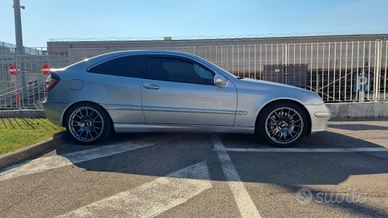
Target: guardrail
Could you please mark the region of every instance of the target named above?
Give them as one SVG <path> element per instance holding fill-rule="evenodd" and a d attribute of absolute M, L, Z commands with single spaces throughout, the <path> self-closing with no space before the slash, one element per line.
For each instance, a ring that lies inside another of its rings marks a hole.
<path fill-rule="evenodd" d="M 95 48 L 70 48 L 63 54 L 50 54 L 45 51 L 16 57 L 11 51 L 9 55 L 0 55 L 0 109 L 15 109 L 15 101 L 20 102 L 16 108 L 37 108 L 42 100 L 39 96 L 45 96 L 45 89 L 40 84 L 33 89 L 23 89 L 30 83 L 36 81 L 43 81 L 46 77 L 40 70 L 46 64 L 54 68 L 64 67 L 68 65 L 93 56 L 109 52 L 121 50 L 171 50 L 187 52 L 200 56 L 214 63 L 228 71 L 236 75 L 256 79 L 277 82 L 296 86 L 316 92 L 326 102 L 349 102 L 382 101 L 387 100 L 388 41 L 371 41 L 328 42 L 314 43 L 291 43 L 213 46 L 167 47 Z M 10 75 L 9 70 L 10 66 L 16 64 L 17 59 L 22 72 L 16 76 Z M 19 96 L 19 101 L 15 98 L 17 92 Z"/>

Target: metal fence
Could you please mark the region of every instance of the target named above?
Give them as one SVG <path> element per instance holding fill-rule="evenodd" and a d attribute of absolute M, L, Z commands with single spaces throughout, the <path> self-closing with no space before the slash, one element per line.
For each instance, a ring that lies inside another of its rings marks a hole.
<path fill-rule="evenodd" d="M 42 66 L 49 66 L 52 68 L 61 68 L 67 66 L 69 63 L 67 54 L 48 55 L 45 48 L 25 49 L 24 55 L 15 55 L 15 48 L 4 47 L 0 47 L 0 109 L 31 109 L 42 108 L 42 103 L 46 96 L 45 80 L 46 80 L 48 74 L 48 70 Z"/>
<path fill-rule="evenodd" d="M 181 51 L 194 54 L 204 58 L 212 62 L 235 75 L 245 77 L 282 83 L 296 86 L 316 92 L 326 102 L 348 102 L 379 101 L 387 99 L 387 83 L 388 41 L 369 41 L 335 42 L 307 43 L 260 44 L 244 45 L 206 46 L 180 47 L 163 47 L 99 48 L 69 48 L 67 52 L 51 54 L 42 49 L 38 52 L 31 53 L 16 57 L 10 48 L 9 54 L 1 53 L 0 72 L 0 109 L 21 108 L 32 108 L 41 107 L 40 103 L 45 96 L 44 81 L 46 77 L 41 71 L 42 66 L 47 64 L 54 68 L 64 67 L 68 65 L 93 56 L 109 52 L 121 50 L 168 50 Z M 21 73 L 16 76 L 9 74 L 11 65 L 17 65 L 21 67 Z"/>

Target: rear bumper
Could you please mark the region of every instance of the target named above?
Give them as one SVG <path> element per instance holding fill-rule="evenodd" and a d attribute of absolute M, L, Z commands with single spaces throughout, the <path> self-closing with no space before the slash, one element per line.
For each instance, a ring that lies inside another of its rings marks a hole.
<path fill-rule="evenodd" d="M 323 105 L 317 106 L 306 106 L 306 107 L 309 112 L 311 120 L 311 134 L 313 134 L 321 132 L 326 132 L 327 130 L 328 120 L 330 119 L 331 115 L 329 108 L 324 104 Z"/>
<path fill-rule="evenodd" d="M 65 109 L 66 109 L 68 105 L 67 104 L 59 103 L 55 103 L 44 101 L 43 104 L 43 108 L 46 115 L 49 121 L 59 126 L 63 126 L 62 124 L 62 120 L 64 115 Z"/>

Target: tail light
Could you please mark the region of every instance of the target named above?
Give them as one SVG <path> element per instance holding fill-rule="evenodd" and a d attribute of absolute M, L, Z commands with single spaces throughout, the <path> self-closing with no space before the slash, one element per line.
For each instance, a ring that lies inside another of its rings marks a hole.
<path fill-rule="evenodd" d="M 46 90 L 49 91 L 55 87 L 60 81 L 60 77 L 56 74 L 53 72 L 50 73 L 52 74 L 48 76 L 46 80 Z"/>

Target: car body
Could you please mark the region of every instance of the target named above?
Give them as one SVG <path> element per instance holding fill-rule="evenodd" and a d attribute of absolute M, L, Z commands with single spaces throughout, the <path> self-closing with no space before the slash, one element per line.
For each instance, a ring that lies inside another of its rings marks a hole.
<path fill-rule="evenodd" d="M 113 129 L 116 133 L 129 132 L 194 131 L 205 132 L 237 133 L 252 134 L 256 133 L 270 145 L 281 147 L 289 147 L 299 142 L 303 137 L 314 133 L 326 131 L 330 112 L 320 97 L 314 92 L 291 86 L 271 82 L 241 78 L 233 75 L 213 64 L 197 56 L 187 53 L 168 51 L 124 51 L 105 54 L 79 62 L 62 69 L 53 69 L 46 81 L 48 95 L 43 105 L 47 118 L 55 124 L 66 127 L 70 137 L 82 144 L 94 144 L 106 138 Z"/>

